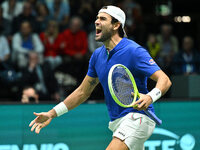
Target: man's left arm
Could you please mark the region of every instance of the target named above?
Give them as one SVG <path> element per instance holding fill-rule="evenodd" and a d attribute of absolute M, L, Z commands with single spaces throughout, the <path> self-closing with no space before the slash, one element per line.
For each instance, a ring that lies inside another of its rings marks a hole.
<path fill-rule="evenodd" d="M 163 96 L 168 90 L 171 86 L 172 84 L 169 78 L 162 70 L 159 70 L 155 72 L 150 78 L 155 81 L 157 82 L 155 88 L 158 88 L 161 92 Z"/>
<path fill-rule="evenodd" d="M 148 93 L 146 94 L 140 94 L 140 99 L 137 101 L 136 101 L 134 105 L 139 105 L 136 107 L 134 107 L 138 110 L 144 110 L 148 108 L 150 104 L 154 102 L 160 98 L 160 96 L 164 95 L 168 90 L 172 84 L 169 78 L 162 70 L 160 70 L 156 71 L 156 72 L 152 74 L 150 78 L 155 81 L 156 81 L 156 85 L 154 89 Z"/>

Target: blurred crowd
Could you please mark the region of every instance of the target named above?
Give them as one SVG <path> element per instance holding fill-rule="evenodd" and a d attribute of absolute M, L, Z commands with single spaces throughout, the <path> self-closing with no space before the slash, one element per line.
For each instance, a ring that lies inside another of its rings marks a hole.
<path fill-rule="evenodd" d="M 60 101 L 74 90 L 80 83 L 87 72 L 88 62 L 93 51 L 103 44 L 93 40 L 96 33 L 94 23 L 98 11 L 102 6 L 112 4 L 119 6 L 125 11 L 127 17 L 126 26 L 126 31 L 129 38 L 134 40 L 146 48 L 159 65 L 169 76 L 174 75 L 187 75 L 200 73 L 200 56 L 199 52 L 194 45 L 194 40 L 192 36 L 186 34 L 180 41 L 173 33 L 173 26 L 169 23 L 163 23 L 160 27 L 159 33 L 145 32 L 145 24 L 142 12 L 142 7 L 136 1 L 132 0 L 117 1 L 87 0 L 4 0 L 0 2 L 0 100 L 4 100 L 20 101 L 24 103 L 48 101 Z M 102 89 L 99 85 L 90 99 L 103 99 L 103 94 Z"/>

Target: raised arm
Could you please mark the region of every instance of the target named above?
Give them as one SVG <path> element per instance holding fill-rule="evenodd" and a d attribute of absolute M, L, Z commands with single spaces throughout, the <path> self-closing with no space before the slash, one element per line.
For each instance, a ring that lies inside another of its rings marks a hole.
<path fill-rule="evenodd" d="M 94 89 L 99 82 L 98 78 L 93 78 L 86 75 L 86 76 L 80 86 L 73 92 L 63 101 L 67 109 L 70 110 L 76 107 L 88 99 L 88 98 L 91 94 Z M 51 121 L 51 120 L 57 116 L 57 114 L 54 108 L 47 112 L 38 113 L 34 113 L 37 117 L 31 122 L 29 126 L 32 126 L 31 131 L 35 130 L 36 133 L 39 133 L 41 129 L 48 125 Z"/>

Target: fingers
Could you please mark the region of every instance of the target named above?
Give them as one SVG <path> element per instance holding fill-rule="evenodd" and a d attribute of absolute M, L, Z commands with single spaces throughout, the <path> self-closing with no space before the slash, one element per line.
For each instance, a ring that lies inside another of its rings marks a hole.
<path fill-rule="evenodd" d="M 41 129 L 45 127 L 50 123 L 52 119 L 49 119 L 43 122 L 37 122 L 36 119 L 38 118 L 35 119 L 31 122 L 29 126 L 31 127 L 31 131 L 34 131 L 35 129 L 35 133 L 39 134 Z"/>
<path fill-rule="evenodd" d="M 41 123 L 36 123 L 32 126 L 31 131 L 34 131 L 35 128 L 35 133 L 39 134 L 41 129 L 43 128 L 43 124 Z"/>
<path fill-rule="evenodd" d="M 50 123 L 52 119 L 47 120 L 46 122 L 42 123 L 36 123 L 32 126 L 31 131 L 34 131 L 35 128 L 35 133 L 39 134 L 41 129 L 45 127 Z"/>
<path fill-rule="evenodd" d="M 30 128 L 35 122 L 36 124 L 36 120 L 37 120 L 39 116 L 37 117 L 32 121 L 31 122 L 29 125 Z"/>
<path fill-rule="evenodd" d="M 134 98 L 134 92 L 131 92 L 131 97 Z"/>
<path fill-rule="evenodd" d="M 40 123 L 36 123 L 32 126 L 31 131 L 35 131 L 34 130 L 38 125 Z"/>
<path fill-rule="evenodd" d="M 136 109 L 140 111 L 140 110 L 144 110 L 145 108 L 145 104 L 146 104 L 144 100 L 142 103 L 138 105 Z"/>
<path fill-rule="evenodd" d="M 38 116 L 42 115 L 42 113 L 38 113 L 34 112 L 33 114 L 36 116 Z"/>
<path fill-rule="evenodd" d="M 31 131 L 34 131 L 34 129 L 36 133 L 39 134 L 41 129 L 45 127 L 46 126 L 51 122 L 52 118 L 49 118 L 47 114 L 43 112 L 41 113 L 35 113 L 34 111 L 34 115 L 38 116 L 32 121 L 31 122 L 29 125 L 30 128 L 31 126 Z"/>
<path fill-rule="evenodd" d="M 133 105 L 133 106 L 138 105 L 144 100 L 142 99 L 140 99 L 136 101 Z"/>
<path fill-rule="evenodd" d="M 149 103 L 149 97 L 143 94 L 139 94 L 141 95 L 140 99 L 133 104 L 133 108 L 134 108 L 140 111 L 141 110 L 146 110 L 151 103 Z"/>
<path fill-rule="evenodd" d="M 32 113 L 37 116 L 34 120 L 33 119 L 29 125 L 30 128 L 34 123 L 36 123 L 37 120 L 41 114 L 42 113 L 34 113 L 36 112 Z"/>
<path fill-rule="evenodd" d="M 39 126 L 38 124 L 35 130 L 35 133 L 39 134 L 41 129 L 43 128 L 43 124 L 39 124 Z"/>

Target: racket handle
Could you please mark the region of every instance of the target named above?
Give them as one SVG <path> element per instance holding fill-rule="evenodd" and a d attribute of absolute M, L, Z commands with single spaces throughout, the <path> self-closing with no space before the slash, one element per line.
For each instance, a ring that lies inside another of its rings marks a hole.
<path fill-rule="evenodd" d="M 155 121 L 157 125 L 161 125 L 162 124 L 162 120 L 159 119 L 153 112 L 148 109 L 143 111 L 151 118 L 151 119 Z"/>

